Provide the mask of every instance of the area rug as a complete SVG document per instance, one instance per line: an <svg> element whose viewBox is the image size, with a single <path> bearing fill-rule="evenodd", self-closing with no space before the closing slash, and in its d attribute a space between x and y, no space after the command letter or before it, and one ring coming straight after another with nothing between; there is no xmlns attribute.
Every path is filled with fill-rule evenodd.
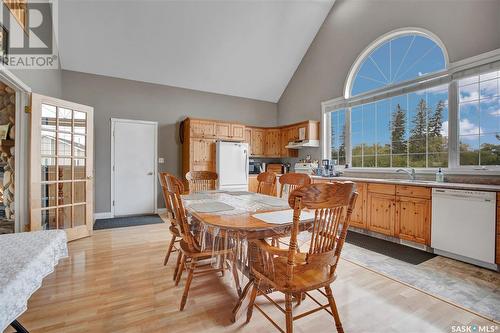
<svg viewBox="0 0 500 333"><path fill-rule="evenodd" d="M159 216L155 214L155 215L132 216L124 217L119 217L104 219L98 219L95 221L93 229L98 230L106 229L127 227L164 223L164 222Z"/></svg>
<svg viewBox="0 0 500 333"><path fill-rule="evenodd" d="M343 248L341 258L345 260L415 288L433 296L475 313L487 319L500 323L500 273L481 268L476 266L440 256L436 256L419 264L414 264L401 260L346 242Z"/></svg>

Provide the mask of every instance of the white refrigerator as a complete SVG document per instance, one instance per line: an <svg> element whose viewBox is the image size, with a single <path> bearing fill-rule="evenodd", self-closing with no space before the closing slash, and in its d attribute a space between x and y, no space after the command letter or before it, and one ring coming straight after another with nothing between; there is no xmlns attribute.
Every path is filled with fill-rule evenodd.
<svg viewBox="0 0 500 333"><path fill-rule="evenodd" d="M219 190L238 191L248 191L248 173L249 159L248 144L246 143L218 141L216 144L216 170L219 178L218 181Z"/></svg>

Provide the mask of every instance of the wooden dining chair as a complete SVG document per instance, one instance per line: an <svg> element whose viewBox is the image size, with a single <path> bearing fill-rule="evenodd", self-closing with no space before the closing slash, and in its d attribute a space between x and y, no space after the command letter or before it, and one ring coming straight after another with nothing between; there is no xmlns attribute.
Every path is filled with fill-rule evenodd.
<svg viewBox="0 0 500 333"><path fill-rule="evenodd" d="M292 191L301 186L311 184L312 180L310 176L306 174L302 173L287 173L280 176L279 180L281 187L279 196L283 199L284 189L286 186L288 194L292 193Z"/></svg>
<svg viewBox="0 0 500 333"><path fill-rule="evenodd" d="M277 179L275 172L271 172L267 171L269 172L264 172L259 174L257 177L258 184L257 193L274 196L275 194L276 179Z"/></svg>
<svg viewBox="0 0 500 333"><path fill-rule="evenodd" d="M182 238L180 230L180 227L177 223L174 213L174 207L170 196L168 187L169 185L173 186L170 190L180 194L184 193L184 187L182 181L173 175L166 172L160 172L159 175L160 182L165 203L168 212L170 216L169 220L171 224L169 230L172 236L169 244L167 248L167 252L164 261L164 267L168 262L169 258L172 253L180 251L180 248L177 246ZM180 264L181 255L178 254L177 260L173 276L174 281L175 280ZM167 181L168 178L171 181Z"/></svg>
<svg viewBox="0 0 500 333"><path fill-rule="evenodd" d="M287 191L288 195L301 186L311 184L312 180L310 176L306 174L302 173L287 173L282 175L279 179L280 185L280 198L283 198L284 192L285 187L287 187ZM272 245L278 247L279 247L280 243L280 238L276 236L272 238ZM289 245L284 242L284 244Z"/></svg>
<svg viewBox="0 0 500 333"><path fill-rule="evenodd" d="M182 239L180 242L180 248L181 254L180 265L177 273L175 286L178 285L185 267L188 273L180 305L181 312L185 307L191 283L194 275L201 275L212 272L221 272L224 276L226 257L231 263L231 269L238 293L241 294L241 289L237 270L236 259L234 248L229 242L224 241L216 242L217 248L209 247L202 249L197 239L192 232L180 194L175 191L171 191L171 186L167 186L169 195L173 205L174 214L181 231ZM212 262L206 263L200 263L207 259L216 258L217 256L221 267L212 268ZM167 178L167 184L171 179Z"/></svg>
<svg viewBox="0 0 500 333"><path fill-rule="evenodd" d="M217 173L209 171L189 171L185 177L188 182L189 186L189 192L192 193L202 191L212 190L216 190L217 186L217 181L218 177Z"/></svg>
<svg viewBox="0 0 500 333"><path fill-rule="evenodd" d="M253 241L256 251L251 269L254 279L250 296L250 301L247 311L247 322L250 321L254 306L263 313L275 326L279 327L262 309L255 301L256 295L262 295L281 310L286 315L286 333L293 333L293 321L321 310L325 310L333 316L338 332L343 332L342 326L337 308L330 285L336 278L335 272L346 236L353 208L358 194L354 190L354 182L338 182L306 185L292 192L288 200L290 207L294 209L290 243L289 249L281 249L271 246L264 240ZM299 231L300 215L304 209L314 212L314 219L311 230L311 236L308 253L297 253L297 236ZM319 307L294 316L292 310L292 296L300 302L304 296L310 297ZM266 294L270 290L274 290L285 294L285 310ZM329 304L323 304L309 294L313 290L317 290L327 298Z"/></svg>

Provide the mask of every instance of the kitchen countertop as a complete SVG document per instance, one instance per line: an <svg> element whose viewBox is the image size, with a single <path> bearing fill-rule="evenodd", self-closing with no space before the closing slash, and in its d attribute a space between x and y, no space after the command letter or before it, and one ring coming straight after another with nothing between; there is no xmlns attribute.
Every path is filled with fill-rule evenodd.
<svg viewBox="0 0 500 333"><path fill-rule="evenodd" d="M496 192L500 192L500 185L477 184L465 183L458 183L446 182L442 183L433 181L426 181L420 180L412 181L404 179L394 179L372 178L350 177L329 177L317 176L313 175L312 178L315 179L325 179L343 181L365 182L369 183L392 184L399 185L418 186L436 188L458 189L465 190L490 191ZM250 174L249 177L257 177L257 174ZM277 176L281 176L279 173Z"/></svg>
<svg viewBox="0 0 500 333"><path fill-rule="evenodd" d="M459 189L466 190L489 191L500 192L500 185L477 184L444 182L426 181L420 180L412 181L404 179L385 179L371 178L349 177L332 177L312 176L313 179L327 179L344 181L365 182L371 183L392 184L400 185L417 186L437 188Z"/></svg>

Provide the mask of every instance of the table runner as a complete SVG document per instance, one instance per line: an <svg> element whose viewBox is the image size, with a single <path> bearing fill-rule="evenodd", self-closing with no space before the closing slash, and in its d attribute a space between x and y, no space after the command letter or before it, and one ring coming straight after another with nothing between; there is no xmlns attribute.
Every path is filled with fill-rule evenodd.
<svg viewBox="0 0 500 333"><path fill-rule="evenodd" d="M42 231L28 232L4 235L0 235L0 331L4 330L26 310L28 300L35 291L40 288L43 278L52 272L60 259L68 256L66 233L62 230L48 230Z"/></svg>

